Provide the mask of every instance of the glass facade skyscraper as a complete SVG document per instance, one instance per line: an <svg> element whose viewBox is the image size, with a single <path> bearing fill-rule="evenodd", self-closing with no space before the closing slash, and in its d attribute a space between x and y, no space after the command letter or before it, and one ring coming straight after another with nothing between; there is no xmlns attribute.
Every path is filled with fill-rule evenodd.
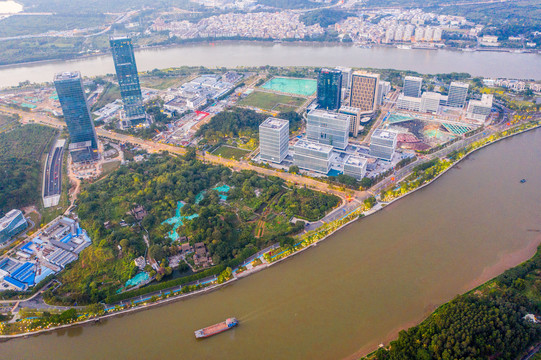
<svg viewBox="0 0 541 360"><path fill-rule="evenodd" d="M342 74L340 70L332 69L322 69L318 75L317 84L317 102L320 107L327 110L336 110L340 108L341 101L342 79Z"/></svg>
<svg viewBox="0 0 541 360"><path fill-rule="evenodd" d="M98 143L93 121L89 109L86 99L81 76L79 72L63 72L55 75L54 82L63 113L65 121L67 125L70 136L70 140L72 144L90 142L90 147L93 151L98 149Z"/></svg>
<svg viewBox="0 0 541 360"><path fill-rule="evenodd" d="M121 95L124 106L125 116L129 126L136 125L146 120L146 116L144 108L137 68L131 39L127 37L110 37L110 44Z"/></svg>

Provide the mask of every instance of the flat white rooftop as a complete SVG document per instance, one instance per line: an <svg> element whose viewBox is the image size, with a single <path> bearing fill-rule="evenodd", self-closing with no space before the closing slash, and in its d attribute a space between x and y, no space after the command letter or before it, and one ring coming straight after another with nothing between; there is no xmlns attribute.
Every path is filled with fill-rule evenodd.
<svg viewBox="0 0 541 360"><path fill-rule="evenodd" d="M331 153L333 149L333 147L328 145L316 143L316 142L309 141L302 139L301 139L293 146L296 148L301 149L305 149L326 153Z"/></svg>
<svg viewBox="0 0 541 360"><path fill-rule="evenodd" d="M411 76L407 76L406 75L405 80L416 81L422 81L422 78L421 77Z"/></svg>
<svg viewBox="0 0 541 360"><path fill-rule="evenodd" d="M350 118L349 117L348 115L340 113L333 112L322 110L313 110L308 113L308 116L314 116L328 118L341 120L345 121Z"/></svg>
<svg viewBox="0 0 541 360"><path fill-rule="evenodd" d="M458 82L451 82L450 86L456 87L469 88L469 84L468 83Z"/></svg>
<svg viewBox="0 0 541 360"><path fill-rule="evenodd" d="M81 77L79 72L77 71L75 72L67 72L59 73L55 74L54 79L54 81L60 81L67 80L76 79Z"/></svg>
<svg viewBox="0 0 541 360"><path fill-rule="evenodd" d="M398 134L394 132L386 130L376 129L378 130L375 130L372 136L372 137L376 137L384 139L394 139L396 138Z"/></svg>
<svg viewBox="0 0 541 360"><path fill-rule="evenodd" d="M260 128L265 128L276 129L278 130L283 128L290 125L288 120L280 119L281 118L268 117L264 122L260 124Z"/></svg>
<svg viewBox="0 0 541 360"><path fill-rule="evenodd" d="M347 158L344 164L347 165L356 166L361 167L367 164L367 160L368 159L357 156L353 156L353 155Z"/></svg>

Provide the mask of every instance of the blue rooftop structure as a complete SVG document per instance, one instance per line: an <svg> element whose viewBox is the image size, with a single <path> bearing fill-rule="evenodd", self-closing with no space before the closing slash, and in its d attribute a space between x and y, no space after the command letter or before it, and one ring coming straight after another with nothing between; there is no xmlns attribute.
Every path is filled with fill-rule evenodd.
<svg viewBox="0 0 541 360"><path fill-rule="evenodd" d="M34 284L35 276L35 265L32 263L27 262L21 265L10 274L11 277L19 281L28 285L32 285Z"/></svg>
<svg viewBox="0 0 541 360"><path fill-rule="evenodd" d="M21 250L25 252L25 253L32 254L34 251L31 249L30 248L31 245L33 245L33 242L31 241L29 242L22 247L21 246Z"/></svg>
<svg viewBox="0 0 541 360"><path fill-rule="evenodd" d="M6 277L5 276L4 281L17 288L24 291L25 290L29 287L25 284L17 280L10 277Z"/></svg>

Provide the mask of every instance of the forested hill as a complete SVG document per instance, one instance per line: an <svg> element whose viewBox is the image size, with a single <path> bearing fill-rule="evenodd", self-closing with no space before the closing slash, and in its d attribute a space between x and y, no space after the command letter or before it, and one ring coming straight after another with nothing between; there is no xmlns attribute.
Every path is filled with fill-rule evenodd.
<svg viewBox="0 0 541 360"><path fill-rule="evenodd" d="M14 129L0 134L0 215L14 208L19 208L39 202L41 189L41 165L40 161L43 154L55 133L54 129L48 127L32 124L22 126L18 126Z"/></svg>
<svg viewBox="0 0 541 360"><path fill-rule="evenodd" d="M472 292L459 296L441 307L421 324L406 331L401 331L397 340L392 342L388 349L380 349L368 358L381 360L412 359L516 359L527 351L534 344L541 342L541 326L524 319L527 313L541 314L541 247L532 259L508 271Z"/></svg>

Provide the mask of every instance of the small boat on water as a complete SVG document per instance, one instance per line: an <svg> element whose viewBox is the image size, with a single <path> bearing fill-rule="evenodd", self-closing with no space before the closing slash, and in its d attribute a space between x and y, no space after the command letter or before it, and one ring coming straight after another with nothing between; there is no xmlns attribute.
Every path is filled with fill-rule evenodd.
<svg viewBox="0 0 541 360"><path fill-rule="evenodd" d="M230 329L238 325L238 320L235 318L229 318L224 321L220 323L209 326L194 332L196 338L204 338L209 337Z"/></svg>
<svg viewBox="0 0 541 360"><path fill-rule="evenodd" d="M522 179L521 178L520 183L525 183L526 181L526 179Z"/></svg>

